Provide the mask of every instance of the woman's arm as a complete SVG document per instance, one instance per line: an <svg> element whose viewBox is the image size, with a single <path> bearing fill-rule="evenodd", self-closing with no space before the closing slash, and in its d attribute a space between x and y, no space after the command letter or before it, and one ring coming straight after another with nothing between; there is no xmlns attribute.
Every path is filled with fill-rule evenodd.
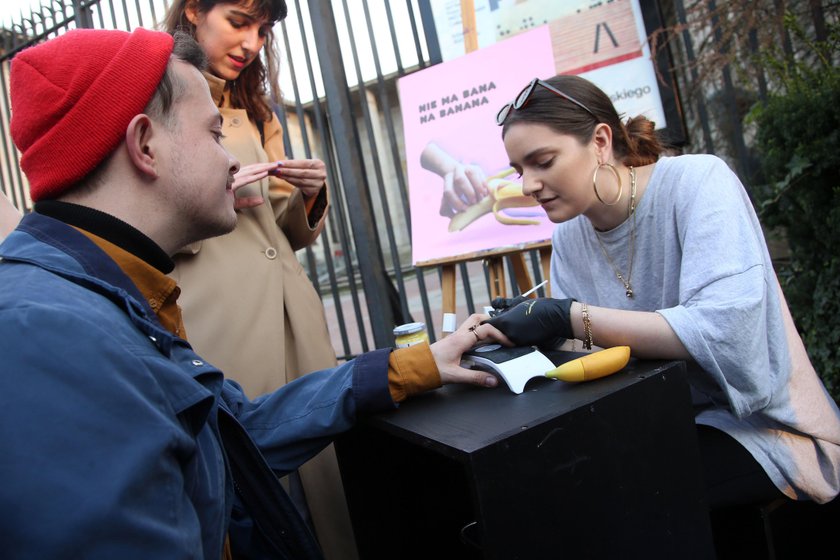
<svg viewBox="0 0 840 560"><path fill-rule="evenodd" d="M557 348L567 339L587 340L584 317L584 303L568 298L538 298L524 300L510 307L500 308L494 304L499 313L485 321L494 326L518 346L538 346L545 349ZM603 348L618 346L629 346L633 355L641 358L664 359L689 359L690 355L665 318L655 312L621 310L587 305L591 340L594 345Z"/></svg>
<svg viewBox="0 0 840 560"><path fill-rule="evenodd" d="M587 305L590 322L593 345L605 348L623 345L629 346L634 356L639 358L662 359L691 359L690 355L665 318L660 313L613 309ZM580 340L584 339L584 329L581 303L575 302L571 304L570 313L572 328L576 338Z"/></svg>

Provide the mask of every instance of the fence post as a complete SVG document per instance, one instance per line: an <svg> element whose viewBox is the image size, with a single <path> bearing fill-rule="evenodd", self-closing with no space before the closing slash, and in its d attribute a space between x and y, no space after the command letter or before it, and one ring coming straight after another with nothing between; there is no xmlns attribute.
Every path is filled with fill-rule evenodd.
<svg viewBox="0 0 840 560"><path fill-rule="evenodd" d="M87 1L85 0L72 0L73 7L75 15L75 23L78 28L94 28L92 13Z"/></svg>
<svg viewBox="0 0 840 560"><path fill-rule="evenodd" d="M736 97L737 92L732 79L731 65L727 62L721 70L723 82L723 91L725 95L724 104L731 127L730 139L738 161L739 174L749 193L751 184L755 179L750 158L745 141L741 115L738 110ZM713 40L718 51L724 55L728 54L731 48L730 41L723 39L717 12L716 0L708 0L708 8L712 16Z"/></svg>
<svg viewBox="0 0 840 560"><path fill-rule="evenodd" d="M330 125L342 184L354 239L374 341L377 347L388 347L394 345L393 331L395 314L393 304L388 295L393 289L385 272L384 262L378 248L375 217L373 213L363 165L363 158L339 42L332 4L321 0L308 0L313 30L325 92Z"/></svg>

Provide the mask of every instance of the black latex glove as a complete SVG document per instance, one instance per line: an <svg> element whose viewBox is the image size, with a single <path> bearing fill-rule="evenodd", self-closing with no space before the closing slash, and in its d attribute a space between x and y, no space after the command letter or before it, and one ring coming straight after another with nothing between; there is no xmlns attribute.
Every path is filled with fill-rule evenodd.
<svg viewBox="0 0 840 560"><path fill-rule="evenodd" d="M491 317L494 317L524 301L526 301L530 298L521 295L513 298L507 298L501 297L495 298L491 301L491 305L495 311L490 312Z"/></svg>
<svg viewBox="0 0 840 560"><path fill-rule="evenodd" d="M547 298L529 299L522 301L484 322L492 325L498 329L504 334L517 346L535 346L548 350L553 349L560 345L567 339L573 338L570 316L570 308L575 299L559 299ZM493 304L495 308L496 299Z"/></svg>

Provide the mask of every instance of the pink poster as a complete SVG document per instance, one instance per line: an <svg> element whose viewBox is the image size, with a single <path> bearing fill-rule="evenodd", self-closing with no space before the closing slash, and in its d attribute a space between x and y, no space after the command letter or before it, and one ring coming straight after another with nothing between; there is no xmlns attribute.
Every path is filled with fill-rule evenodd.
<svg viewBox="0 0 840 560"><path fill-rule="evenodd" d="M495 124L495 115L502 106L513 98L533 78L553 75L555 69L549 27L543 26L508 40L401 78L398 84L404 124L412 228L413 260L415 264L550 239L553 226L539 206L521 206L525 201L515 173L506 173L510 168L501 138L501 128ZM481 170L490 181L493 192L475 203L462 196L465 209L443 208L446 177L428 161L436 156Z"/></svg>
<svg viewBox="0 0 840 560"><path fill-rule="evenodd" d="M613 100L620 115L644 114L663 127L665 123L652 66L645 53L644 33L639 14L634 12L634 2L619 0L564 15L535 28L521 32L457 58L405 76L398 83L404 126L412 233L413 263L421 265L477 256L484 252L502 249L515 249L550 239L553 225L532 198L523 196L517 175L510 169L495 116L502 106L513 99L535 76L542 79L558 74L579 74L599 85ZM487 190L477 188L477 177L487 179Z"/></svg>

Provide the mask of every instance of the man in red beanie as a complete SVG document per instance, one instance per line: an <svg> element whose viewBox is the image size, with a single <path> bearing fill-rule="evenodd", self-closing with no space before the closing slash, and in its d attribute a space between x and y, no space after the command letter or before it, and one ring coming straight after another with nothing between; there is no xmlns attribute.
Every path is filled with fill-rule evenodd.
<svg viewBox="0 0 840 560"><path fill-rule="evenodd" d="M19 53L11 65L12 134L30 185L34 208L0 246L0 448L0 510L4 512L2 552L4 558L146 559L151 558L321 558L318 544L276 479L298 467L366 413L392 409L407 395L453 382L495 386L493 376L459 367L460 355L481 337L507 342L491 325L460 329L437 344L371 352L334 369L315 372L253 401L188 346L176 299L180 290L166 274L173 267L170 255L186 244L231 231L237 221L232 198L238 164L220 144L221 118L200 72L202 51L190 37L140 30L132 31L76 30ZM473 316L468 324L476 325L484 316Z"/></svg>

